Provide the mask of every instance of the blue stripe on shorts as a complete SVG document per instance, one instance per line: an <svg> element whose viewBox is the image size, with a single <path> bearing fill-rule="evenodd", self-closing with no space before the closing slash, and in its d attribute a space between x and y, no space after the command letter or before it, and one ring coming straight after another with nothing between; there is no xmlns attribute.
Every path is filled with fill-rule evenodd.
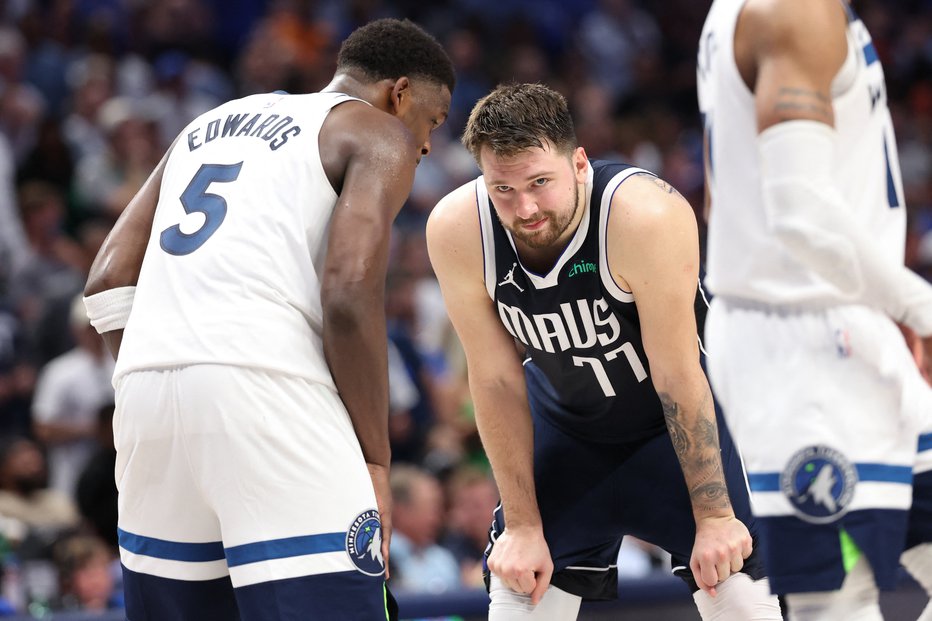
<svg viewBox="0 0 932 621"><path fill-rule="evenodd" d="M207 562L221 560L225 558L222 542L191 543L185 542L176 542L139 535L118 529L118 539L120 547L134 554L169 560L192 562Z"/></svg>
<svg viewBox="0 0 932 621"><path fill-rule="evenodd" d="M885 464L867 463L857 463L855 466L859 481L872 482L885 482L907 484L912 483L912 467ZM748 480L750 488L753 492L773 492L780 491L780 473L767 472L763 473L748 473ZM929 441L932 442L932 436Z"/></svg>
<svg viewBox="0 0 932 621"><path fill-rule="evenodd" d="M228 567L233 567L261 561L307 555L342 551L346 550L346 532L341 532L292 537L258 542L230 547L225 549Z"/></svg>

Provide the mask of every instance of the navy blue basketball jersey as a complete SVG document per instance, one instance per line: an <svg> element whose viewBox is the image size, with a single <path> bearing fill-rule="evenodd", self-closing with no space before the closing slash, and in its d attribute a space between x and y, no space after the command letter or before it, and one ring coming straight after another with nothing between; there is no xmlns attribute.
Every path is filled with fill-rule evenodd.
<svg viewBox="0 0 932 621"><path fill-rule="evenodd" d="M486 287L506 330L526 348L525 374L532 408L574 436L598 442L636 442L666 430L662 407L650 378L650 372L641 337L638 314L633 295L619 287L608 269L605 238L612 197L623 189L623 183L630 175L648 172L628 165L592 160L586 188L584 212L577 231L551 270L545 274L536 274L522 265L510 233L500 224L481 178L476 181L477 200L482 231ZM704 319L704 303L698 303L697 310L698 320Z"/></svg>

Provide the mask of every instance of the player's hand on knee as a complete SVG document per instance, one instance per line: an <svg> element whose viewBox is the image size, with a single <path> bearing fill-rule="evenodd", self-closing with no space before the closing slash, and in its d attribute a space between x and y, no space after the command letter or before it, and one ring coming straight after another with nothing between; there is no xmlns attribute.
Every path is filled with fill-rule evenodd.
<svg viewBox="0 0 932 621"><path fill-rule="evenodd" d="M728 516L703 518L697 522L697 531L690 565L696 584L714 598L716 594L716 585L727 579L732 574L742 570L744 561L752 552L752 539L745 525L733 516Z"/></svg>
<svg viewBox="0 0 932 621"><path fill-rule="evenodd" d="M501 580L504 586L518 593L530 596L532 604L537 605L549 586L553 570L553 564L547 544L540 528L507 528L496 540L488 560L489 570Z"/></svg>

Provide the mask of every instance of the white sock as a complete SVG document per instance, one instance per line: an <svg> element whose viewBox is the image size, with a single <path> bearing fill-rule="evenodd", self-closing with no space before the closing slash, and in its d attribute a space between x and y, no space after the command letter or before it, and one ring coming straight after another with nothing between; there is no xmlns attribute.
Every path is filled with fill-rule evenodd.
<svg viewBox="0 0 932 621"><path fill-rule="evenodd" d="M840 590L820 592L787 594L786 598L789 609L789 621L883 621L879 603L879 592L868 559L863 554L848 574Z"/></svg>
<svg viewBox="0 0 932 621"><path fill-rule="evenodd" d="M766 578L756 581L746 574L740 572L732 575L723 582L716 586L717 595L713 598L701 589L693 594L698 610L703 621L782 621L782 616L777 596L770 593L769 583Z"/></svg>
<svg viewBox="0 0 932 621"><path fill-rule="evenodd" d="M576 621L582 598L568 593L562 590L550 585L539 603L535 607L531 604L529 595L520 594L505 587L496 576L492 575L490 585L490 602L488 621Z"/></svg>
<svg viewBox="0 0 932 621"><path fill-rule="evenodd" d="M913 547L903 553L900 559L902 564L916 581L923 587L928 596L932 599L932 543L925 543ZM932 621L932 601L930 601L917 621Z"/></svg>

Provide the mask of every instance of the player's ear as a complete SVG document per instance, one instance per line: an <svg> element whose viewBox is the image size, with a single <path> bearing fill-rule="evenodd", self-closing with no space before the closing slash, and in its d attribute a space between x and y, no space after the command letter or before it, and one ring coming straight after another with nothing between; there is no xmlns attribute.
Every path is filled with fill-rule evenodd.
<svg viewBox="0 0 932 621"><path fill-rule="evenodd" d="M408 77L402 76L395 81L390 92L390 98L391 110L394 115L399 116L402 112L411 102L411 84Z"/></svg>
<svg viewBox="0 0 932 621"><path fill-rule="evenodd" d="M574 151L572 157L574 171L577 183L585 183L587 180L589 162L587 156L583 147L579 146Z"/></svg>

